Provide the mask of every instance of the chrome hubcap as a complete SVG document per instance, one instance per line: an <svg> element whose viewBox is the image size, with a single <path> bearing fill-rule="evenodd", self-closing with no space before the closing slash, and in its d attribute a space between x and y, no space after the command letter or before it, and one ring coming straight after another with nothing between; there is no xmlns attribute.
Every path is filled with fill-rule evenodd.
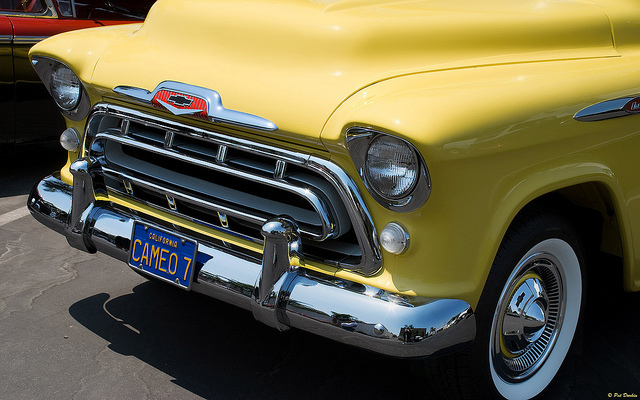
<svg viewBox="0 0 640 400"><path fill-rule="evenodd" d="M497 372L506 382L518 382L528 379L541 367L554 346L561 324L564 311L564 300L565 293L558 260L550 254L538 253L528 258L519 266L509 282L499 301L496 316L497 320L496 329L492 333L492 356Z"/></svg>
<svg viewBox="0 0 640 400"><path fill-rule="evenodd" d="M534 274L530 274L531 276L526 279L516 287L504 315L502 327L503 341L507 351L512 355L518 355L524 351L530 344L535 342L542 336L546 322L548 299L544 290L541 279Z"/></svg>

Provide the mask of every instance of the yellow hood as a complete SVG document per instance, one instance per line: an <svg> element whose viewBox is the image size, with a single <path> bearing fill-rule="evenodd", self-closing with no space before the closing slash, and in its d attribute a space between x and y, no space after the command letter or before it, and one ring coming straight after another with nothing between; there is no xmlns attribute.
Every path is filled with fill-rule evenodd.
<svg viewBox="0 0 640 400"><path fill-rule="evenodd" d="M506 63L609 56L615 55L610 23L602 11L580 2L532 0L441 0L419 1L345 0L283 0L279 1L249 0L208 1L204 0L158 0L141 29L126 39L115 42L105 50L95 68L91 83L108 94L115 86L133 86L151 91L162 81L170 80L213 89L220 94L224 107L260 116L274 122L281 130L269 134L318 145L322 128L334 110L346 99L359 90L378 81L401 75L427 71Z"/></svg>

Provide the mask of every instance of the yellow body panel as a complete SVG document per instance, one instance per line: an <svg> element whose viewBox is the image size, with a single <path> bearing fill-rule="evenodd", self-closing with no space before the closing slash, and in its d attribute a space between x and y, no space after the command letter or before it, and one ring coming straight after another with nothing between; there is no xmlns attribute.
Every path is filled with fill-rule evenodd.
<svg viewBox="0 0 640 400"><path fill-rule="evenodd" d="M414 75L377 84L354 96L336 112L324 131L323 138L330 151L341 151L345 138L336 133L353 124L383 127L413 143L424 156L432 178L432 193L426 204L418 212L399 214L389 211L372 201L369 205L379 230L389 222L398 221L408 228L413 243L406 254L394 257L385 253L385 268L392 271L394 286L401 291L411 288L418 293L432 293L438 297L455 290L460 299L479 298L487 275L503 236L513 218L525 205L543 194L587 182L598 182L605 186L613 198L623 241L627 289L638 290L640 282L637 266L640 246L632 237L639 237L640 209L638 167L634 154L640 143L640 129L637 116L587 123L573 120L575 112L590 104L606 99L637 93L640 88L640 74L635 67L640 60L619 59L618 65L612 65L611 60L585 60L554 63L497 66ZM561 93L556 89L560 81L563 89Z"/></svg>
<svg viewBox="0 0 640 400"><path fill-rule="evenodd" d="M640 146L640 114L597 122L577 122L572 116L582 108L606 100L640 94L640 5L631 0L571 1L473 1L469 0L393 1L356 0L330 1L238 1L216 2L158 0L144 24L71 33L47 40L35 46L30 54L55 58L70 66L82 80L93 104L103 99L124 100L112 91L123 84L151 91L161 82L171 80L217 90L225 107L260 116L274 122L280 128L274 132L241 131L243 136L281 147L300 146L329 158L343 168L359 186L379 233L388 222L399 221L411 235L409 251L399 256L383 253L383 269L373 277L316 265L315 269L386 290L430 297L460 298L475 308L499 245L512 220L525 205L544 194L591 182L606 189L614 210L624 262L626 290L640 290L640 177L636 151ZM432 178L432 194L424 206L411 213L397 213L380 206L368 193L346 149L345 130L353 125L372 127L408 140L422 153ZM71 176L65 168L62 179L71 183ZM68 122L82 131L84 122Z"/></svg>

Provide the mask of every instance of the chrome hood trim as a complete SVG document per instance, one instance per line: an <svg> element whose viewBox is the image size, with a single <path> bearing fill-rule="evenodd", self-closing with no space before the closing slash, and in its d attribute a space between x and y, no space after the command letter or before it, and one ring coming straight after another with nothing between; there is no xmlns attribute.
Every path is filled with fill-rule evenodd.
<svg viewBox="0 0 640 400"><path fill-rule="evenodd" d="M211 122L219 122L261 130L270 131L277 130L277 126L272 122L264 118L254 115L238 111L231 110L224 108L220 95L214 90L208 89L179 82L169 81L164 81L157 86L154 90L150 92L144 89L127 86L118 86L114 88L114 92L128 97L146 104L153 104L154 100L167 110L178 116L183 115L190 115L200 113L205 114ZM180 106L176 107L165 101L156 98L162 92L176 93L178 95L185 95L194 97L203 100L205 104L204 110L200 109L185 108Z"/></svg>
<svg viewBox="0 0 640 400"><path fill-rule="evenodd" d="M634 115L640 113L640 97L636 96L627 97L604 101L584 108L575 114L573 118L578 121L585 122L591 122L598 121L625 116Z"/></svg>

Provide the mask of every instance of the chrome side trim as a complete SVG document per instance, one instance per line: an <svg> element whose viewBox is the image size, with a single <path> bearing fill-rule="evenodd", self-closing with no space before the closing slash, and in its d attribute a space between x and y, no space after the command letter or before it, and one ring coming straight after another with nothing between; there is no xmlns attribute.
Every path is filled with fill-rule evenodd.
<svg viewBox="0 0 640 400"><path fill-rule="evenodd" d="M640 97L634 96L604 101L587 107L577 112L573 118L578 121L585 122L591 122L626 116L640 113Z"/></svg>
<svg viewBox="0 0 640 400"><path fill-rule="evenodd" d="M202 241L198 242L198 274L191 289L252 311L258 319L280 330L294 327L351 345L383 354L400 357L420 357L438 355L463 348L475 338L476 330L475 317L468 303L455 299L429 298L396 294L373 287L307 271L300 256L300 244L294 224L283 217L264 223L263 230L266 246L262 260L237 254L226 248ZM108 254L124 262L128 262L132 228L135 222L149 223L135 214L115 209L107 202L84 204L72 197L73 188L60 180L57 176L49 176L39 183L30 194L28 208L37 220L68 236L69 215L75 214L73 207L91 211L84 214L83 225L80 230L86 247ZM81 173L82 164L75 169Z"/></svg>
<svg viewBox="0 0 640 400"><path fill-rule="evenodd" d="M11 35L0 35L0 44L11 44L12 42L13 36Z"/></svg>
<svg viewBox="0 0 640 400"><path fill-rule="evenodd" d="M154 90L150 92L144 89L127 86L118 86L113 89L115 93L126 96L130 98L146 104L151 104L157 93L163 90L173 91L194 96L204 100L207 104L207 111L210 122L225 123L262 130L271 131L277 130L277 126L272 122L264 118L254 115L224 108L219 93L214 90L172 81L163 81ZM176 109L179 114L184 113L186 110ZM171 105L167 108L165 103L165 107L171 111Z"/></svg>
<svg viewBox="0 0 640 400"><path fill-rule="evenodd" d="M21 45L34 45L45 39L46 39L50 36L18 36L14 37L14 44Z"/></svg>

